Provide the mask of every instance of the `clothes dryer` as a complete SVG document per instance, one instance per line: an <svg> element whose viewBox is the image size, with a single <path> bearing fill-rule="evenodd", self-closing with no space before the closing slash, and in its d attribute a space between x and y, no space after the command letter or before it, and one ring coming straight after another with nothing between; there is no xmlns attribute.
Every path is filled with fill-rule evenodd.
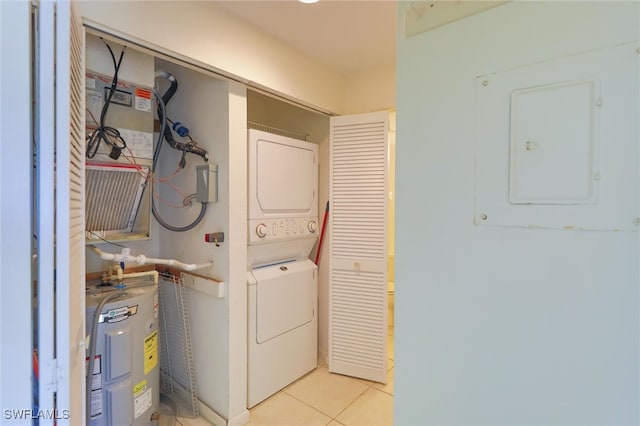
<svg viewBox="0 0 640 426"><path fill-rule="evenodd" d="M248 199L248 237L249 265L258 265L296 258L303 258L309 255L317 238L318 228L318 146L315 144L257 130L249 130Z"/></svg>

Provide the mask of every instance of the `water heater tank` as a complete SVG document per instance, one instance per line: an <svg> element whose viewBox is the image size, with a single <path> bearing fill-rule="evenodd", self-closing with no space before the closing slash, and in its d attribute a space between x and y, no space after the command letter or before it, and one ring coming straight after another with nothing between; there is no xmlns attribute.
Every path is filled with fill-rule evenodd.
<svg viewBox="0 0 640 426"><path fill-rule="evenodd" d="M105 305L100 315L97 335L90 338L96 339L96 349L91 396L91 412L86 414L91 426L148 425L151 421L151 416L157 412L159 404L158 296L157 286L156 285L126 289L122 297L116 298ZM87 330L91 330L96 308L106 293L99 291L100 287L89 288L86 299L86 318Z"/></svg>

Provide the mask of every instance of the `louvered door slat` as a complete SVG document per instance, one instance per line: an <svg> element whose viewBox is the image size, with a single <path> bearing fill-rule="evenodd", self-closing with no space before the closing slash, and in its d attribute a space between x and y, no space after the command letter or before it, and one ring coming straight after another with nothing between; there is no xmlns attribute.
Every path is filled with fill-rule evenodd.
<svg viewBox="0 0 640 426"><path fill-rule="evenodd" d="M329 367L330 371L381 382L386 382L387 342L387 288L386 265L387 254L386 233L388 117L386 112L354 116L334 117L331 122L330 233L330 272Z"/></svg>

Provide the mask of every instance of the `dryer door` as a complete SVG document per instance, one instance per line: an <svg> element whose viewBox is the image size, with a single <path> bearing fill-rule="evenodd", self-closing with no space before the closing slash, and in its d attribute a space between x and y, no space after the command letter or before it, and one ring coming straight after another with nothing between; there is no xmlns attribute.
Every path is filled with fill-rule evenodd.
<svg viewBox="0 0 640 426"><path fill-rule="evenodd" d="M304 217L317 216L317 202L318 146L312 143L293 139L251 129L249 133L248 197L249 203L249 219L258 219Z"/></svg>
<svg viewBox="0 0 640 426"><path fill-rule="evenodd" d="M314 284L316 280L316 265L307 260L274 265L253 270L252 272L256 280L256 292L257 296L256 311L257 343L262 343L312 321L315 315Z"/></svg>

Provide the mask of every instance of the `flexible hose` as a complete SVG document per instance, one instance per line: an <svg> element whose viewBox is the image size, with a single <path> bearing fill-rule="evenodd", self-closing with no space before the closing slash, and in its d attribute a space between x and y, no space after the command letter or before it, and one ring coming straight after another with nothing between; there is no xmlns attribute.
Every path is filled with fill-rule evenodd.
<svg viewBox="0 0 640 426"><path fill-rule="evenodd" d="M165 125L160 133L172 148L187 153L192 153L200 156L206 161L208 161L208 155L207 151L191 143L185 143L177 142L173 136L170 127ZM177 91L178 87L177 79L171 73L160 70L155 73L156 78L160 77L164 78L170 82L170 86L162 97L158 99L164 103L165 107ZM166 122L166 114L163 114L162 120Z"/></svg>
<svg viewBox="0 0 640 426"><path fill-rule="evenodd" d="M160 215L156 208L155 204L152 199L152 212L155 219L166 229L176 232L184 232L192 229L198 225L201 222L205 215L207 207L207 203L201 203L201 209L199 214L197 218L190 224L182 227L178 227L168 224Z"/></svg>
<svg viewBox="0 0 640 426"><path fill-rule="evenodd" d="M152 169L152 173L155 175L156 168L162 148L163 136L168 128L166 124L166 109L165 96L168 102L177 89L177 82L173 76L165 72L161 74L159 73L155 75L169 79L172 85L164 96L160 96L156 90L153 90L154 94L158 100L159 108L158 114L161 123L161 127L155 149L153 158ZM181 227L174 226L168 223L162 218L155 205L154 197L152 195L151 200L151 207L153 216L158 222L162 226L166 229L175 232L184 232L192 229L200 223L204 217L207 209L207 203L201 203L201 209L199 215L191 224ZM172 80L164 75L166 74L174 78ZM171 92L171 96L166 95Z"/></svg>
<svg viewBox="0 0 640 426"><path fill-rule="evenodd" d="M155 147L152 165L152 172L155 172L156 167L159 159L159 155L161 151L164 133L167 126L166 119L166 105L163 98L158 93L155 89L153 89L154 95L158 101L159 108L158 109L159 120L161 124L161 128L156 143L156 147Z"/></svg>
<svg viewBox="0 0 640 426"><path fill-rule="evenodd" d="M93 319L90 337L89 357L86 381L86 422L89 426L91 419L91 404L92 388L94 364L97 342L97 336L100 314L106 303L113 299L126 295L125 291L115 291L107 295L103 298L96 308Z"/></svg>
<svg viewBox="0 0 640 426"><path fill-rule="evenodd" d="M163 102L166 105L175 94L178 88L178 84L177 79L173 75L166 71L162 70L158 70L155 74L155 78L162 77L170 82L170 86L162 97L159 97Z"/></svg>

